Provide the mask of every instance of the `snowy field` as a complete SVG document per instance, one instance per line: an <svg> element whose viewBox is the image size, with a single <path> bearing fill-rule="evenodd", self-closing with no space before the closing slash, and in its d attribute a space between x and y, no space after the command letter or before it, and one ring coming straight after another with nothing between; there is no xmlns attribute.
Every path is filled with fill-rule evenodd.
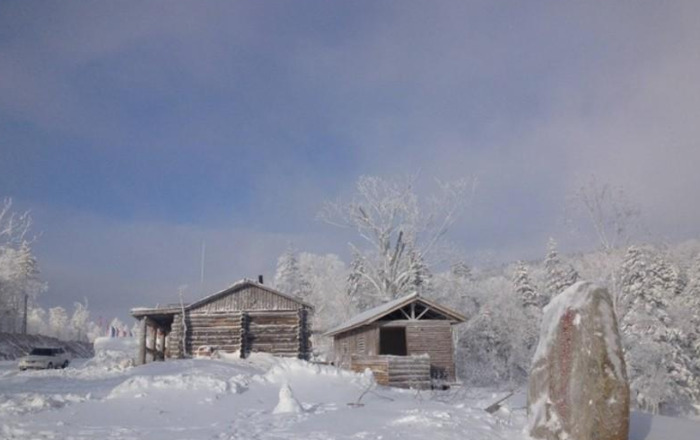
<svg viewBox="0 0 700 440"><path fill-rule="evenodd" d="M313 365L298 360L278 359L265 355L255 355L248 359L207 360L201 359L160 362L137 367L129 367L107 357L78 361L65 370L18 372L15 362L0 362L0 439L146 439L150 440L199 439L481 439L528 439L523 433L525 418L523 397L512 399L510 410L505 408L493 416L482 410L500 395L482 390L425 391L421 392L377 387L370 376L341 371L333 367ZM700 438L700 423L634 414L632 439L688 440Z"/></svg>

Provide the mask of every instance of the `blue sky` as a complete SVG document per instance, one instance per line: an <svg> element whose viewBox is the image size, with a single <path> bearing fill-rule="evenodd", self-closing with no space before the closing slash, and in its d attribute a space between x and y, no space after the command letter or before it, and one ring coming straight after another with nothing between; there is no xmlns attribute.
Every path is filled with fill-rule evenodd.
<svg viewBox="0 0 700 440"><path fill-rule="evenodd" d="M541 256L551 234L571 250L577 247L560 225L565 198L588 175L625 187L641 207L653 236L674 241L699 235L700 215L697 199L700 127L699 3L695 2L421 1L53 2L3 1L0 5L0 196L12 196L19 207L32 210L41 236L36 248L50 289L41 301L46 305L65 304L87 297L95 313L124 315L128 307L172 300L177 285L197 285L200 242L207 241L207 292L244 276L272 275L276 257L291 240L302 250L346 254L348 236L314 220L321 202L347 194L360 174L388 176L419 172L427 189L433 178L479 177L476 199L450 237L478 265L480 255L495 255L498 260Z"/></svg>

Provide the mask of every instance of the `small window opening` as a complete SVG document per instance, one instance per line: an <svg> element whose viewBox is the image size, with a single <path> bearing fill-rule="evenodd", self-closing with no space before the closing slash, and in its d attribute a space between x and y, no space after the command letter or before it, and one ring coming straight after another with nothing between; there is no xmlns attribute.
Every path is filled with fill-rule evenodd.
<svg viewBox="0 0 700 440"><path fill-rule="evenodd" d="M407 355L406 335L405 328L380 328L380 354L387 355L399 355L403 356Z"/></svg>

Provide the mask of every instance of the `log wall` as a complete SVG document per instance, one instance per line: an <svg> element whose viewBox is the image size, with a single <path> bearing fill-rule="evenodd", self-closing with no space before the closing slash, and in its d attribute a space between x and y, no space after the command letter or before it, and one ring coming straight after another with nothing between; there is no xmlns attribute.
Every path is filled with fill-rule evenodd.
<svg viewBox="0 0 700 440"><path fill-rule="evenodd" d="M292 311L280 311L250 312L246 314L243 351L244 355L254 352L264 352L283 357L295 357L307 359L311 348L310 344L306 309Z"/></svg>
<svg viewBox="0 0 700 440"><path fill-rule="evenodd" d="M186 347L183 353L182 340L183 328L181 314L176 314L167 341L168 357L178 358L193 354L200 346L210 346L215 349L230 352L240 352L243 358L252 352L266 352L277 356L296 357L308 360L311 349L309 340L308 313L305 309L285 311L217 312L205 314L197 310L187 311L185 315L186 333Z"/></svg>
<svg viewBox="0 0 700 440"><path fill-rule="evenodd" d="M206 315L187 312L185 323L187 328L186 339L186 352L182 352L182 314L175 315L167 343L169 357L178 358L193 354L198 347L208 345L224 351L233 352L241 349L242 324L244 315L240 312L217 313Z"/></svg>
<svg viewBox="0 0 700 440"><path fill-rule="evenodd" d="M418 356L396 356L390 355L368 356L353 355L351 358L351 370L360 373L364 372L368 368L373 372L376 382L382 385L402 388L429 389L431 386L431 362L430 357L426 355Z"/></svg>

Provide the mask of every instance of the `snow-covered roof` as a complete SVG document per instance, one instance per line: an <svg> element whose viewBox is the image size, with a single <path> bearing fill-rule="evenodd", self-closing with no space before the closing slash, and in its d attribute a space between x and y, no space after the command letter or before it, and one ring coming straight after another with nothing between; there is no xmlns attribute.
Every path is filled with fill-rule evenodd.
<svg viewBox="0 0 700 440"><path fill-rule="evenodd" d="M243 279L220 291L207 296L189 304L184 305L185 310L190 310L227 295L243 289L249 287L253 286L288 299L313 310L313 306L293 296L279 291L270 287L249 279ZM162 315L175 314L181 312L183 306L175 305L170 305L166 307L157 307L153 308L143 307L135 307L130 310L132 316L137 317L155 314Z"/></svg>
<svg viewBox="0 0 700 440"><path fill-rule="evenodd" d="M417 293L413 293L402 297L398 298L360 313L344 323L326 332L324 336L333 336L374 322L389 314L406 306L414 302L419 302L432 309L444 315L449 319L458 323L467 320L464 316L457 312L422 297Z"/></svg>

